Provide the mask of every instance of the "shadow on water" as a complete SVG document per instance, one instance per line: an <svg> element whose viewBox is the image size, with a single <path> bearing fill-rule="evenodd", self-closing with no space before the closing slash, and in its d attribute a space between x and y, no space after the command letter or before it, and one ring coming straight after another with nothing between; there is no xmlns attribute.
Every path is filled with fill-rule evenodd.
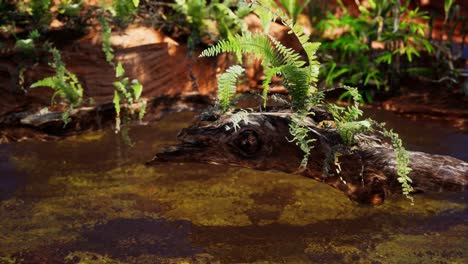
<svg viewBox="0 0 468 264"><path fill-rule="evenodd" d="M263 172L226 166L202 164L162 164L152 167L142 165L164 145L175 142L177 132L193 120L193 113L179 113L147 126L133 127L130 134L135 146L129 148L110 130L93 132L56 142L24 142L0 146L0 263L119 263L256 263L403 263L464 262L468 257L468 211L467 203L468 193L431 193L418 195L414 206L397 194L380 207L360 206L350 201L341 193L328 186L300 176L273 172ZM468 154L458 146L468 136L447 129L443 135L433 123L426 139L420 139L422 125L398 118L396 129L406 141L409 149L452 155L462 158ZM448 146L441 147L442 137L454 135L456 142L444 141ZM382 117L392 126L394 121L383 113L373 113Z"/></svg>
<svg viewBox="0 0 468 264"><path fill-rule="evenodd" d="M10 145L4 145L0 144L0 201L10 198L13 194L15 190L23 184L24 184L25 175L20 172L16 169L15 165L11 163L10 158Z"/></svg>
<svg viewBox="0 0 468 264"><path fill-rule="evenodd" d="M191 222L184 220L179 220L170 222L164 219L115 219L103 224L98 224L93 229L88 230L81 234L82 241L71 247L81 250L91 251L110 256L114 258L124 258L128 256L136 257L147 254L155 255L166 258L175 257L188 257L199 253L203 253L203 249L193 244L188 240L192 230Z"/></svg>

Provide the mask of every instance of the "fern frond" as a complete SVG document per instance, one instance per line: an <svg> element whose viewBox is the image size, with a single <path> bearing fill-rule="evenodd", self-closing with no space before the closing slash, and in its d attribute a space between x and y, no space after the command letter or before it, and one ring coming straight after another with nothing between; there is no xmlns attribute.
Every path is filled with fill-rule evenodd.
<svg viewBox="0 0 468 264"><path fill-rule="evenodd" d="M404 147L401 139L397 133L393 132L393 130L388 130L385 128L383 123L374 122L374 124L382 130L384 135L390 139L395 153L396 159L396 168L398 177L397 180L401 184L402 190L403 195L413 203L414 203L414 198L410 195L414 190L411 184L413 180L408 176L412 169L408 165L410 161L408 153Z"/></svg>
<svg viewBox="0 0 468 264"><path fill-rule="evenodd" d="M304 153L304 155L299 168L305 169L307 167L308 161L310 154L310 152L313 147L311 144L317 140L310 137L309 139L308 134L309 130L307 124L303 123L306 117L300 114L292 115L291 121L289 125L289 131L293 138L289 142L295 142L300 148Z"/></svg>
<svg viewBox="0 0 468 264"><path fill-rule="evenodd" d="M264 35L258 34L245 33L243 36L237 35L233 38L228 40L222 40L212 47L205 49L200 55L200 57L204 57L215 56L226 52L230 52L238 54L252 54L262 59L265 65L272 65L273 67L281 65L281 56L275 49L272 45L268 37Z"/></svg>
<svg viewBox="0 0 468 264"><path fill-rule="evenodd" d="M49 87L55 90L56 89L58 88L58 81L57 77L53 76L51 77L47 77L41 80L35 82L30 86L31 88L44 87Z"/></svg>
<svg viewBox="0 0 468 264"><path fill-rule="evenodd" d="M244 109L242 109L231 116L231 121L235 132L237 132L238 129L240 129L240 123L242 122L246 125L248 125L250 122L248 116L249 116L249 112L248 112Z"/></svg>
<svg viewBox="0 0 468 264"><path fill-rule="evenodd" d="M237 80L244 70L240 65L234 65L229 68L218 78L218 94L217 92L219 102L224 111L226 111L230 104L232 96L236 93L236 84Z"/></svg>
<svg viewBox="0 0 468 264"><path fill-rule="evenodd" d="M290 64L294 65L299 68L305 65L305 63L301 58L300 54L291 48L288 48L285 46L280 42L269 35L269 37L271 41L274 45L276 49L276 50L281 56L281 64Z"/></svg>
<svg viewBox="0 0 468 264"><path fill-rule="evenodd" d="M309 81L308 83L309 78L308 74L307 69L303 68L299 68L294 65L285 65L280 68L280 73L284 76L285 80L285 86L290 93L293 100L294 107L295 106L302 109L305 105L306 98L310 95L309 92Z"/></svg>
<svg viewBox="0 0 468 264"><path fill-rule="evenodd" d="M264 100L263 105L265 107L266 107L268 91L270 86L271 80L272 78L280 72L281 67L273 67L275 68L265 69L265 79L262 84L263 85L263 89L262 94Z"/></svg>

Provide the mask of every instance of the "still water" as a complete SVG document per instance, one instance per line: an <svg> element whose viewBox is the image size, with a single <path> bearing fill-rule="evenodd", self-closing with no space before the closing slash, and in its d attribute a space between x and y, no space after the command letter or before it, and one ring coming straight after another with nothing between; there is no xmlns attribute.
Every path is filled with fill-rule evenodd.
<svg viewBox="0 0 468 264"><path fill-rule="evenodd" d="M177 113L151 125L133 127L130 133L134 146L129 148L112 130L92 132L55 142L26 142L0 145L0 263L344 263L468 263L468 193L421 194L416 196L414 207L398 194L378 207L361 206L348 200L343 194L325 185L304 177L282 173L257 171L228 166L200 164L165 164L149 167L143 165L165 144L176 143L176 133L192 121L194 113ZM368 113L378 119L384 119L397 130L406 141L409 149L456 156L468 161L468 135L449 130L436 122L414 121L397 118L384 112L375 111Z"/></svg>

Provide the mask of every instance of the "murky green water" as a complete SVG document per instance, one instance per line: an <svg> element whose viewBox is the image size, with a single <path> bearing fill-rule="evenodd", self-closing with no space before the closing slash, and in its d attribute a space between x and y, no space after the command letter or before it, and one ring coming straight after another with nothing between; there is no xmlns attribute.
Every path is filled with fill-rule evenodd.
<svg viewBox="0 0 468 264"><path fill-rule="evenodd" d="M467 193L424 194L416 196L416 204L412 207L408 201L397 195L380 207L364 207L351 202L341 193L325 185L304 177L280 173L254 171L233 167L199 164L166 164L150 167L142 165L164 145L174 142L178 130L190 123L193 113L182 113L172 115L151 126L133 128L131 135L136 146L129 148L111 131L94 132L56 142L32 142L0 145L0 263L171 263L468 263L468 222Z"/></svg>

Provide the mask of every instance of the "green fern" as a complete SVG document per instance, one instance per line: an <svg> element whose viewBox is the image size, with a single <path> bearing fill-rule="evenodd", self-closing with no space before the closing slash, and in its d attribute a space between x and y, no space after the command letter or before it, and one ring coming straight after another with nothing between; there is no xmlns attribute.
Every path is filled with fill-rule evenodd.
<svg viewBox="0 0 468 264"><path fill-rule="evenodd" d="M124 77L125 71L120 61L115 68L116 72L117 81L112 84L115 86L113 102L116 114L116 133L120 131L121 117L120 113L122 101L129 104L128 110L131 115L133 115L134 111L131 105L139 100L141 96L143 90L143 86L135 79L130 82L128 77ZM143 100L141 107L138 111L138 117L141 121L145 113L146 108L146 104Z"/></svg>
<svg viewBox="0 0 468 264"><path fill-rule="evenodd" d="M111 36L111 28L108 21L107 21L105 16L101 15L99 18L101 28L102 36L102 51L104 52L105 56L107 62L113 66L114 66L114 61L113 63L114 57L114 51L112 47L110 38Z"/></svg>
<svg viewBox="0 0 468 264"><path fill-rule="evenodd" d="M397 174L398 176L397 180L401 184L402 190L403 195L413 203L414 203L414 198L410 195L414 190L412 186L411 187L412 180L409 176L411 169L408 165L410 160L409 155L403 145L402 141L397 133L393 132L393 130L388 130L383 126L386 124L374 122L375 125L381 129L384 135L390 139L395 153Z"/></svg>
<svg viewBox="0 0 468 264"><path fill-rule="evenodd" d="M304 154L303 158L300 164L300 168L303 169L307 168L308 161L310 154L311 150L313 147L311 144L316 141L316 139L312 139L308 137L309 131L308 125L303 120L307 120L306 116L300 114L292 115L291 121L289 125L289 131L293 138L289 142L295 142L303 152Z"/></svg>
<svg viewBox="0 0 468 264"><path fill-rule="evenodd" d="M218 79L218 99L220 104L225 112L229 106L231 102L231 98L232 98L236 91L236 84L238 77L245 71L242 67L238 65L233 65L226 70L226 72L221 75Z"/></svg>
<svg viewBox="0 0 468 264"><path fill-rule="evenodd" d="M317 87L319 68L320 65L315 54L321 43L310 43L301 26L294 24L280 9L273 12L267 8L270 4L266 1L254 1L249 5L253 10L258 12L267 18L273 20L281 18L284 24L291 28L290 33L295 35L298 39L306 52L308 58L305 62L300 54L294 50L286 47L276 39L264 33L245 33L226 40L221 40L218 44L203 51L200 56L215 56L225 52L230 52L234 53L239 57L243 54L252 54L262 59L262 64L265 70L266 78L263 83L263 93L264 101L263 105L266 106L266 101L270 83L272 78L276 75L284 76L284 86L289 91L292 98L294 108L300 110L305 110L309 102L315 102L307 99L318 91Z"/></svg>
<svg viewBox="0 0 468 264"><path fill-rule="evenodd" d="M47 77L32 84L30 88L43 87L47 87L51 88L55 91L51 99L51 103L53 104L57 95L61 97L62 103L66 105L66 109L62 115L63 122L65 126L70 120L69 116L72 110L80 105L83 101L83 88L75 74L72 73L67 70L61 58L60 52L55 48L51 47L49 50L53 56L53 62L50 63L50 66L55 69L55 76Z"/></svg>
<svg viewBox="0 0 468 264"><path fill-rule="evenodd" d="M204 50L200 56L215 56L225 52L235 53L239 57L245 54L251 54L261 58L265 73L265 79L263 83L263 106L265 107L269 88L272 78L277 75L284 77L284 85L292 99L292 105L295 111L289 126L289 131L292 137L291 142L295 142L304 153L300 168L306 169L311 150L316 139L309 137L311 129L305 121L308 115L314 114L313 108L323 104L325 93L317 88L320 64L317 59L316 53L321 44L317 42L309 42L309 37L305 35L302 27L296 24L279 10L271 11L264 7L271 5L266 1L252 1L249 6L261 14L263 24L268 20L273 21L280 18L283 23L291 29L289 33L295 35L299 41L307 56L305 61L299 53L286 47L277 40L265 33L246 33L221 41L214 46ZM341 170L338 150L353 151L349 146L356 143L355 136L359 133L372 131L374 122L370 120L359 120L363 113L359 108L359 104L362 100L361 96L356 88L344 86L349 96L353 99L354 103L347 107L343 107L328 103L328 109L333 116L337 131L345 144L338 144L329 157L333 159L334 164ZM407 165L409 161L408 155L402 146L402 142L394 132L384 130L384 134L391 139L396 152L398 180L402 185L403 194L412 199L409 195L412 191L411 180L408 176L410 170ZM245 69L236 65L229 68L218 80L218 98L220 106L226 111L231 103L231 99L236 91L236 81ZM239 128L242 121L247 122L248 118L245 111L240 111L232 117L235 131ZM328 157L325 161L324 171L328 173Z"/></svg>
<svg viewBox="0 0 468 264"><path fill-rule="evenodd" d="M218 55L222 53L231 52L237 54L251 54L260 58L263 60L263 64L267 66L278 66L282 65L280 56L278 52L274 48L271 44L270 40L266 35L258 34L252 34L247 32L243 35L236 35L234 38L226 40L222 40L214 46L206 49L200 54L200 57L205 57L214 56Z"/></svg>
<svg viewBox="0 0 468 264"><path fill-rule="evenodd" d="M302 67L306 63L300 60L300 55L292 50L287 48L267 35L246 33L242 36L237 35L234 39L224 40L220 41L218 44L203 51L200 56L215 56L225 52L230 52L238 54L252 54L262 59L262 65L266 68L267 78L263 84L264 88L264 96L265 100L271 78L278 73L285 78L285 87L290 91L295 107L299 109L303 107L308 96L315 90L311 88L311 77L309 67Z"/></svg>
<svg viewBox="0 0 468 264"><path fill-rule="evenodd" d="M251 123L249 119L249 113L247 110L243 109L241 109L241 110L235 113L231 116L231 122L234 130L236 133L239 128L240 130L241 123L243 123L247 126L250 122ZM226 130L229 130L230 128L231 127L226 127Z"/></svg>
<svg viewBox="0 0 468 264"><path fill-rule="evenodd" d="M132 20L134 16L137 12L137 9L139 4L139 0L112 0L112 10L115 17L115 20L119 25L123 26L127 26Z"/></svg>

